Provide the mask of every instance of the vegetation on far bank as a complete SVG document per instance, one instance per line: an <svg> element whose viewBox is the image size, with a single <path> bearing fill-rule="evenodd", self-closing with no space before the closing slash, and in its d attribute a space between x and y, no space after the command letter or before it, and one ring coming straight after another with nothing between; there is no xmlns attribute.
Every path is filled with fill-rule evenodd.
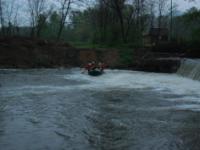
<svg viewBox="0 0 200 150"><path fill-rule="evenodd" d="M39 1L25 0L24 5L27 9L22 9L19 15L19 9L17 6L16 0L0 0L0 36L18 36L35 37L45 39L59 40L61 39L70 43L75 46L80 47L94 48L99 47L125 47L132 48L145 46L144 41L144 34L149 32L151 28L168 29L168 37L167 41L179 43L185 43L192 48L199 47L200 39L200 10L194 7L183 13L178 13L178 11L173 3L170 5L171 0L122 0L94 0L89 2L77 0L57 0L53 3L46 0ZM84 9L75 9L73 5L85 5ZM20 14L28 14L25 16L23 15L24 20Z"/></svg>
<svg viewBox="0 0 200 150"><path fill-rule="evenodd" d="M27 8L21 10L22 19L18 12L20 8L16 4L16 0L0 0L0 58L1 66L5 66L8 64L11 66L26 66L36 67L41 66L50 67L74 65L81 65L76 58L79 54L78 51L82 49L88 49L92 50L103 49L109 51L117 49L120 56L120 63L126 66L139 64L144 61L158 56L151 53L171 53L163 55L170 56L178 56L182 55L190 57L200 57L200 53L199 49L200 45L200 10L194 7L182 13L177 13L176 7L169 7L171 0L94 0L82 9L74 9L74 5L86 4L86 1L74 0L55 0L56 7L52 7L51 3L46 0L25 0L23 5ZM151 33L151 29L158 32ZM147 38L151 40L146 43ZM163 41L162 36L165 37ZM164 33L161 31L167 31Z"/></svg>

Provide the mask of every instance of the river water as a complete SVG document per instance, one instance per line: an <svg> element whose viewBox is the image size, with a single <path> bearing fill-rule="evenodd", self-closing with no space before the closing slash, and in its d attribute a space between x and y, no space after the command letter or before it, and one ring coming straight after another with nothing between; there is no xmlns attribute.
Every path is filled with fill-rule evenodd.
<svg viewBox="0 0 200 150"><path fill-rule="evenodd" d="M92 77L85 74L81 74L79 69L34 69L32 70L0 70L0 150L199 150L200 146L200 82L174 74L162 74L138 72L134 71L106 70L105 74L99 77Z"/></svg>

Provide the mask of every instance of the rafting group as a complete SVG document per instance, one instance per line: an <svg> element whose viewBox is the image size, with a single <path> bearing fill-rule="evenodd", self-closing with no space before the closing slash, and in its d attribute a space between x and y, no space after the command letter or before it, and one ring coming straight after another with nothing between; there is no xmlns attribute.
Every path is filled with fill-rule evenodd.
<svg viewBox="0 0 200 150"><path fill-rule="evenodd" d="M85 65L83 73L85 73L87 71L89 75L94 76L98 76L103 74L104 72L104 70L106 66L105 64L101 62L97 63L94 61L90 62L89 62Z"/></svg>

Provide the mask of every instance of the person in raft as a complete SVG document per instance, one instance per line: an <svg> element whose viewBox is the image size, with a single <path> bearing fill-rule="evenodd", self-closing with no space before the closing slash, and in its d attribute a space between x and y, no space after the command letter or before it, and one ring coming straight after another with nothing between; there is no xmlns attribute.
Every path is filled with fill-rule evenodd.
<svg viewBox="0 0 200 150"><path fill-rule="evenodd" d="M95 61L92 61L90 70L87 71L92 71L96 70L97 66Z"/></svg>
<svg viewBox="0 0 200 150"><path fill-rule="evenodd" d="M89 72L90 71L92 67L92 63L90 62L89 62L84 66L82 73L85 73L87 70Z"/></svg>
<svg viewBox="0 0 200 150"><path fill-rule="evenodd" d="M98 64L98 69L100 72L104 72L105 67L106 67L104 63L100 62Z"/></svg>
<svg viewBox="0 0 200 150"><path fill-rule="evenodd" d="M85 65L84 70L82 73L85 73L87 71L88 72L96 70L102 72L103 72L105 68L105 64L101 62L97 63L99 64L97 66L95 61L91 61L93 62L89 62Z"/></svg>

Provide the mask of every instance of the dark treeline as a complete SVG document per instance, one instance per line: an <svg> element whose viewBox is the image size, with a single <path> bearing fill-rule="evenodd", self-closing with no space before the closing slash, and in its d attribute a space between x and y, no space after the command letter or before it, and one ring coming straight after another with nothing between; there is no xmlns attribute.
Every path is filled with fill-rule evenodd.
<svg viewBox="0 0 200 150"><path fill-rule="evenodd" d="M111 46L119 45L142 46L144 45L144 34L148 32L151 28L156 28L160 30L167 29L168 33L168 41L185 42L190 43L193 45L200 43L200 10L196 8L192 8L186 12L182 13L177 13L175 5L170 4L171 0L95 0L91 1L71 0L57 0L52 2L45 0L26 0L26 6L22 11L16 0L0 0L0 24L1 28L0 32L1 36L28 36L48 39L63 40L75 43L83 43L104 45ZM81 8L77 9L79 5Z"/></svg>

